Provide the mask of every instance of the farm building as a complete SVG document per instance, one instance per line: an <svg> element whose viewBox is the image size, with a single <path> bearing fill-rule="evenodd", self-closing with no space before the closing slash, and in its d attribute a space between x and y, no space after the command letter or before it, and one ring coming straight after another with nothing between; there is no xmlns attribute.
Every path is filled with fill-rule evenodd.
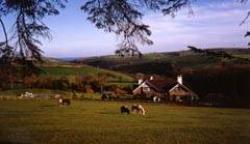
<svg viewBox="0 0 250 144"><path fill-rule="evenodd" d="M167 92L168 87L172 85L173 86L174 86L173 82L171 85L168 81L160 80L156 80L151 76L152 77L148 80L142 81L144 80L139 80L138 83L138 87L133 90L133 95L142 95L147 97L148 98L152 97L153 96L157 96L163 98L163 97L165 98L168 94L168 90Z"/></svg>
<svg viewBox="0 0 250 144"><path fill-rule="evenodd" d="M195 101L199 100L198 99L198 95L189 88L183 84L182 77L183 76L178 76L177 80L177 84L172 88L169 91L169 100L172 101L182 103L189 103Z"/></svg>
<svg viewBox="0 0 250 144"><path fill-rule="evenodd" d="M151 77L149 80L144 80L146 81L139 80L138 82L139 86L133 90L133 95L139 95L144 96L147 98L151 98L155 96L174 102L183 103L191 102L197 100L198 100L198 95L189 88L183 84L182 76L178 76L176 82L174 82L163 80L156 80Z"/></svg>

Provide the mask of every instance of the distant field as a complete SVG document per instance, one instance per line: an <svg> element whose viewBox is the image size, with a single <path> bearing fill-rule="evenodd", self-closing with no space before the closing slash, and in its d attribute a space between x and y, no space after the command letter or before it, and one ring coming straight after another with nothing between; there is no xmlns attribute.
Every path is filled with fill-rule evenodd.
<svg viewBox="0 0 250 144"><path fill-rule="evenodd" d="M179 69L198 69L206 67L210 67L222 62L230 64L237 64L242 63L242 60L236 59L225 59L218 57L206 56L189 51L180 51L178 52L172 52L154 53L144 54L142 58L135 57L131 57L123 59L117 56L111 56L95 57L84 59L83 60L79 59L78 62L94 66L99 66L103 68L119 71L125 73L133 74L140 73L149 74L170 75L174 73L173 70L179 71ZM210 51L219 52L223 51L236 57L241 58L246 58L250 60L250 50L245 48L216 48L214 49L209 49ZM248 63L249 65L249 60Z"/></svg>
<svg viewBox="0 0 250 144"><path fill-rule="evenodd" d="M85 65L79 66L69 65L69 64L67 65L63 65L45 66L41 66L42 71L44 71L43 76L61 77L64 76L68 77L71 76L88 76L86 75L98 76L98 74L105 74L108 76L108 80L111 81L124 81L126 82L135 80L133 78L127 75L113 71L109 70L101 69L94 67Z"/></svg>
<svg viewBox="0 0 250 144"><path fill-rule="evenodd" d="M248 54L235 55L236 57L245 58L249 59L250 61L250 53Z"/></svg>
<svg viewBox="0 0 250 144"><path fill-rule="evenodd" d="M22 94L24 94L26 92L30 92L34 94L41 94L45 95L54 96L55 94L59 94L63 96L68 96L72 94L72 92L70 91L57 90L41 89L14 89L16 90L12 90L0 91L0 96L6 97L6 99L15 99Z"/></svg>
<svg viewBox="0 0 250 144"><path fill-rule="evenodd" d="M121 144L125 143L140 144L160 144L164 143L171 144L250 144L250 110L242 109L229 109L207 108L172 106L161 104L143 104L147 112L146 116L132 114L130 115L121 115L118 108L124 103L118 102L80 101L73 101L71 107L66 107L58 106L55 101L37 100L32 101L30 100L8 100L6 101L0 101L0 143L32 143L75 144L86 143ZM131 105L130 102L125 104Z"/></svg>
<svg viewBox="0 0 250 144"><path fill-rule="evenodd" d="M208 66L213 65L219 61L219 59L218 58L206 57L200 55L194 54L188 54L182 55L178 54L174 55L175 54L161 53L151 53L153 54L148 54L144 55L142 59L138 58L139 57L128 58L123 60L122 61L120 57L111 56L107 57L102 57L97 59L93 58L87 59L83 61L82 62L89 65L96 66L98 66L97 65L106 69L109 69L131 74L141 73L148 74L154 74L165 75L169 73L173 73L174 69L179 68L191 68L195 69L205 67L203 66Z"/></svg>
<svg viewBox="0 0 250 144"><path fill-rule="evenodd" d="M12 90L0 91L0 98L8 100L15 100L19 97L26 92L30 92L34 94L35 95L41 95L43 96L39 99L53 98L56 94L60 94L62 96L66 98L72 98L73 94L72 91L68 90L69 91L58 90L40 89L14 89L16 90ZM100 100L101 98L101 94L99 93L90 94L86 93L79 92L75 92L75 95L76 93L78 99L83 99L96 100Z"/></svg>

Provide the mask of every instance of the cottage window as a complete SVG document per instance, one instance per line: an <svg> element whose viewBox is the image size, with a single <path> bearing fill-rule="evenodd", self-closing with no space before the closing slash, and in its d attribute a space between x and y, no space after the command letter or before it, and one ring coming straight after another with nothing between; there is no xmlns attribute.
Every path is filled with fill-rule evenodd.
<svg viewBox="0 0 250 144"><path fill-rule="evenodd" d="M148 87L143 87L143 91L145 92L149 92L150 90L150 88Z"/></svg>

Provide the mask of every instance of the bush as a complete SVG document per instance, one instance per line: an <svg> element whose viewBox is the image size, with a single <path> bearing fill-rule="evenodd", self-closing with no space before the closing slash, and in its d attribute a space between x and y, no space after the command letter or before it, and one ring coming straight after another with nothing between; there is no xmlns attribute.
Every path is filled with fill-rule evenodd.
<svg viewBox="0 0 250 144"><path fill-rule="evenodd" d="M207 99L208 96L210 100L213 99L215 104L216 102L218 105L238 107L249 107L250 101L250 96L249 98L250 91L249 87L250 83L250 66L248 65L217 65L212 67L196 70L191 73L185 73L184 76L185 80L190 86L194 91L200 95L200 101L204 101L206 102L208 98ZM221 95L219 99L217 95Z"/></svg>

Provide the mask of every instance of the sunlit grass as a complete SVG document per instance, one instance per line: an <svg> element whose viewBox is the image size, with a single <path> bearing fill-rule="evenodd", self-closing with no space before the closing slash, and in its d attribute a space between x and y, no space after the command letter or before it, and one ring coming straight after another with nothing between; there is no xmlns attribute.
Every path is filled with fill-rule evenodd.
<svg viewBox="0 0 250 144"><path fill-rule="evenodd" d="M75 144L84 143L134 143L138 144L153 143L157 144L162 143L174 144L178 143L185 144L201 144L205 143L212 144L218 143L223 144L236 144L234 143L248 144L250 140L250 110L240 109L230 109L208 108L192 107L174 106L170 106L163 104L143 104L147 112L145 116L133 114L129 115L121 115L118 108L124 103L120 102L83 101L73 101L71 106L68 107L58 106L56 102L52 100L48 101L44 100L17 100L9 101L0 101L0 143L6 142L7 143L77 143ZM128 105L133 104L124 102Z"/></svg>
<svg viewBox="0 0 250 144"><path fill-rule="evenodd" d="M126 82L135 80L133 78L125 74L109 70L102 69L98 69L94 67L88 66L82 66L78 67L71 65L73 66L65 66L59 65L57 66L41 67L44 73L41 74L44 76L60 77L65 76L65 77L74 76L86 76L90 75L94 76L98 76L98 74L106 74L109 81L124 81Z"/></svg>

